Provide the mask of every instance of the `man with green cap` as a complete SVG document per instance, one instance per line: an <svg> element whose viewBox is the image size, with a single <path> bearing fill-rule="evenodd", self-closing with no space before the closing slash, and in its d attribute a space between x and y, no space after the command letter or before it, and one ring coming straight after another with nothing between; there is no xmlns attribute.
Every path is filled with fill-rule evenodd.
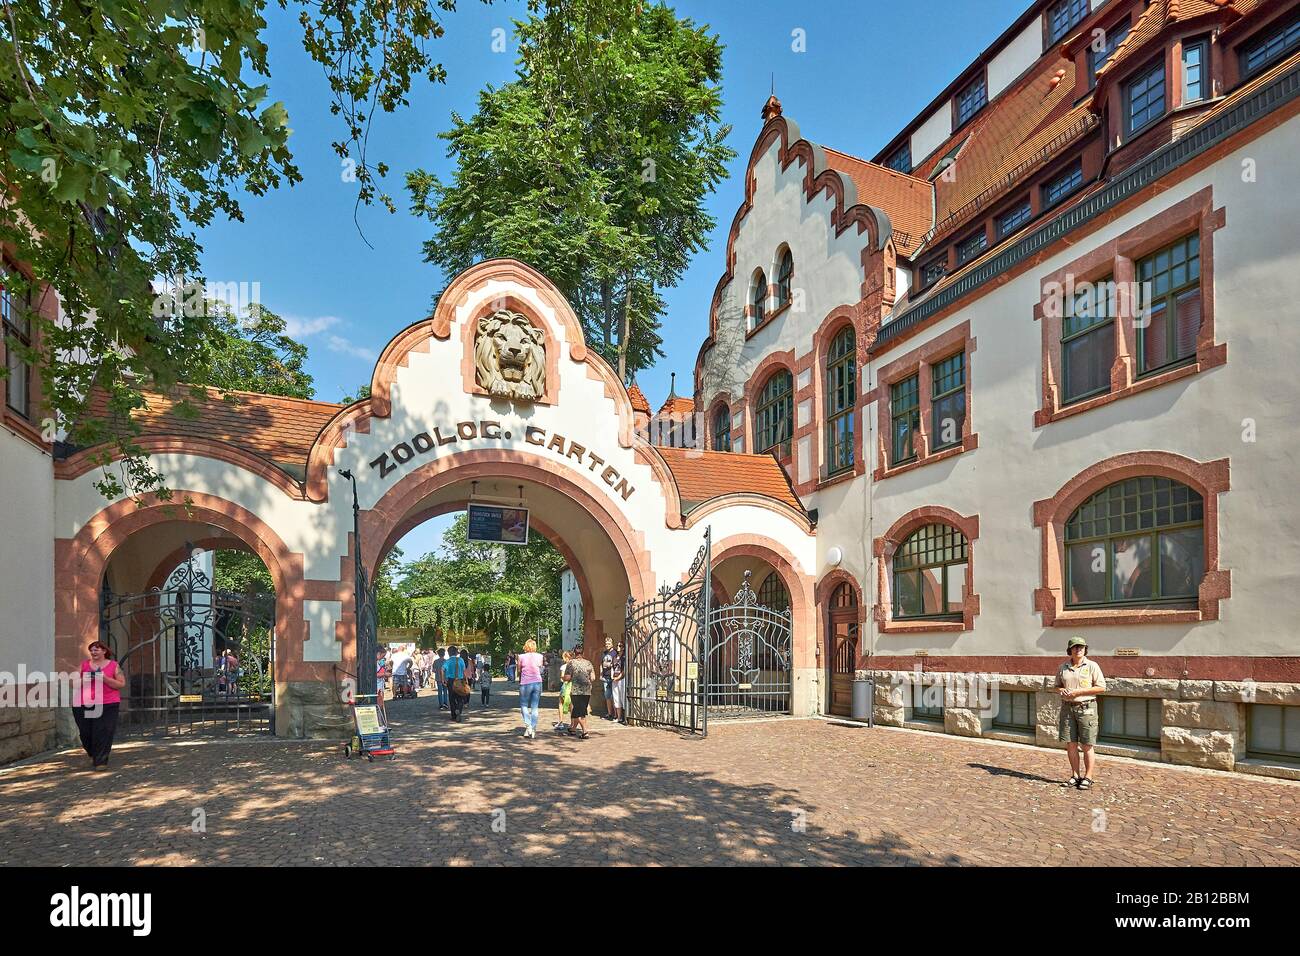
<svg viewBox="0 0 1300 956"><path fill-rule="evenodd" d="M1099 719L1097 697L1106 690L1105 680L1100 667L1086 656L1087 644L1081 637L1074 636L1067 643L1068 661L1062 664L1058 670L1056 684L1062 699L1062 704L1058 730L1059 739L1066 742L1068 755L1073 773L1068 784L1084 790L1093 787L1094 747L1097 739ZM1082 774L1080 764L1080 745L1083 752Z"/></svg>

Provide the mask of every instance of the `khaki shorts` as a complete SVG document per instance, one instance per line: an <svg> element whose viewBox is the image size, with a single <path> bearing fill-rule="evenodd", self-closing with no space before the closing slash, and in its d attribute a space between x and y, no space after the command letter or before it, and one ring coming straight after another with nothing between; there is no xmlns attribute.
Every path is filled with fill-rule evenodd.
<svg viewBox="0 0 1300 956"><path fill-rule="evenodd" d="M1099 717L1096 700L1081 704L1063 703L1058 726L1058 740L1082 744L1086 746L1094 746L1097 741Z"/></svg>

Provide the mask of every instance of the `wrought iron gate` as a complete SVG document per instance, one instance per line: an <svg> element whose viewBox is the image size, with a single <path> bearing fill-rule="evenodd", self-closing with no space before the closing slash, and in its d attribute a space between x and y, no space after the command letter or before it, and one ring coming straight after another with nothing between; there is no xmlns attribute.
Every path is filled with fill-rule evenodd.
<svg viewBox="0 0 1300 956"><path fill-rule="evenodd" d="M711 562L710 530L706 530L704 543L700 548L685 580L671 588L664 584L656 597L638 605L629 595L625 627L625 650L626 711L628 724L671 729L690 734L707 734L707 713L701 664L709 610Z"/></svg>
<svg viewBox="0 0 1300 956"><path fill-rule="evenodd" d="M706 660L706 704L709 716L715 718L767 716L790 713L792 684L791 614L789 610L778 610L760 605L750 584L751 572L746 569L741 587L729 604L716 607L710 611Z"/></svg>
<svg viewBox="0 0 1300 956"><path fill-rule="evenodd" d="M627 719L629 724L672 729L686 733L707 735L708 719L790 714L792 693L792 639L791 612L762 606L750 585L751 572L746 570L742 586L728 605L712 605L711 529L705 529L705 539L684 581L673 587L663 586L654 599L638 604L629 596L624 636Z"/></svg>
<svg viewBox="0 0 1300 956"><path fill-rule="evenodd" d="M119 727L123 733L189 733L207 731L274 732L274 595L254 592L239 593L214 590L208 577L190 559L172 572L164 586L139 594L116 596L106 593L101 621L101 639L109 644L126 677Z"/></svg>

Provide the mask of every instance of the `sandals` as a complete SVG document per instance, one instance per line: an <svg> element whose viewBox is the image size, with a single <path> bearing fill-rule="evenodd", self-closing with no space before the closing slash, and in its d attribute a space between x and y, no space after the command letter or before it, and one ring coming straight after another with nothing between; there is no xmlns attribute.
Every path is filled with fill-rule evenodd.
<svg viewBox="0 0 1300 956"><path fill-rule="evenodd" d="M1093 782L1090 778L1084 777L1078 782L1078 789L1083 790L1088 790L1092 788Z"/></svg>
<svg viewBox="0 0 1300 956"><path fill-rule="evenodd" d="M1072 775L1065 786L1069 787L1077 788L1082 778L1077 775Z"/></svg>

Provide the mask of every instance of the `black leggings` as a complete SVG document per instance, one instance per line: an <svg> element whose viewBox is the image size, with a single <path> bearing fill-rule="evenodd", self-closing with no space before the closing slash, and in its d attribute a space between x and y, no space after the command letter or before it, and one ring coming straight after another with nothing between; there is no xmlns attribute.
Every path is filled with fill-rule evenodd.
<svg viewBox="0 0 1300 956"><path fill-rule="evenodd" d="M489 705L490 686L488 685L481 686L481 701L482 705Z"/></svg>
<svg viewBox="0 0 1300 956"><path fill-rule="evenodd" d="M87 717L87 707L73 707L74 719L77 725L82 745L86 752L92 759L94 766L107 765L118 720L119 703L102 704L102 713L97 717Z"/></svg>

